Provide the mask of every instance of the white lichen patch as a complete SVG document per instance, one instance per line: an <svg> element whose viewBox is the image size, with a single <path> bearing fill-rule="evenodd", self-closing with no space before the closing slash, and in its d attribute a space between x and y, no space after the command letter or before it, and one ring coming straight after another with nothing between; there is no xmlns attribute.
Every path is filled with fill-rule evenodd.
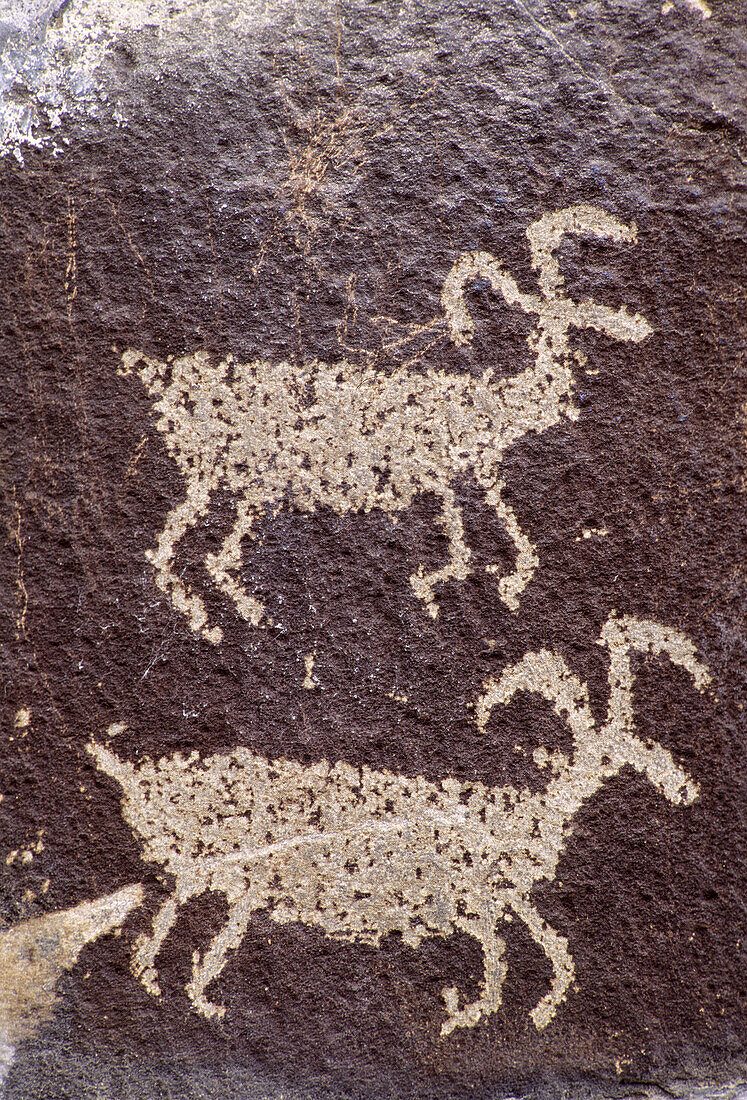
<svg viewBox="0 0 747 1100"><path fill-rule="evenodd" d="M225 967L228 952L239 946L254 912L265 910L278 923L297 921L323 929L331 937L375 945L393 931L414 948L426 937L465 931L481 943L485 973L477 1000L463 1005L456 987L442 990L447 1016L440 1035L475 1025L498 1009L507 968L499 925L513 914L523 922L552 965L551 987L530 1014L538 1030L548 1025L566 997L576 970L565 938L547 924L530 900L534 884L553 880L579 808L626 765L637 769L674 805L687 805L697 797L698 787L660 744L643 744L633 724L631 649L654 655L664 653L690 673L699 691L709 682L708 670L696 659L691 641L673 629L612 614L599 639L610 651L608 720L598 730L588 704L588 691L559 654L545 650L530 653L487 684L475 710L477 726L486 732L494 706L507 704L517 692L536 692L547 700L572 732L572 757L545 749L534 756L536 764L549 770L545 791L488 786L445 778L439 782L324 759L309 767L287 759L269 760L244 748L203 759L196 753L130 763L96 741L87 746L99 768L120 783L124 817L142 841L144 859L158 863L175 878L174 890L154 919L152 934L138 938L132 969L152 994L159 995L156 958L183 904L209 890L226 895L229 919L202 956L196 952L187 991L194 1006L206 1017L221 1016L225 1009L209 1000L207 989Z"/></svg>
<svg viewBox="0 0 747 1100"><path fill-rule="evenodd" d="M6 31L0 52L0 155L11 153L23 164L23 146L41 147L44 132L58 129L63 115L74 109L94 111L97 105L99 86L98 70L117 39L126 31L157 24L157 8L165 5L145 0L130 0L125 4L115 4L108 0L73 0L68 4L29 0L25 3L11 4L5 24Z"/></svg>
<svg viewBox="0 0 747 1100"><path fill-rule="evenodd" d="M245 53L252 49L258 29L292 19L299 28L320 17L319 3L306 0L263 0L262 4L231 0L51 0L0 0L0 156L10 153L23 163L23 146L39 147L54 140L65 114L76 112L95 116L108 101L117 124L127 121L111 96L110 80L104 64L118 43L143 37L155 43L155 57L139 56L139 69L160 78L166 71L179 69L184 58L213 60L240 42Z"/></svg>
<svg viewBox="0 0 747 1100"><path fill-rule="evenodd" d="M96 901L83 903L73 908L27 921L0 934L0 1084L12 1061L16 1044L51 1016L55 1000L55 986L63 972L72 968L84 946L121 925L131 911L143 901L143 891L141 885L131 885Z"/></svg>
<svg viewBox="0 0 747 1100"><path fill-rule="evenodd" d="M169 513L155 549L148 552L159 585L195 631L214 644L222 639L221 628L210 624L202 597L188 588L173 565L177 546L189 528L206 517L215 491L228 488L236 500L236 519L221 548L204 559L207 572L244 619L256 626L269 621L264 605L241 581L243 539L257 540L261 519L290 503L301 513L325 506L342 515L379 509L392 517L410 506L417 495L430 492L442 501L437 521L448 538L448 558L442 568L427 572L422 564L410 579L412 590L434 619L438 614L435 586L469 576L472 552L464 540L463 518L453 490L456 479L473 475L504 525L517 553L514 570L497 582L500 599L514 611L539 562L533 546L503 498L499 472L504 451L530 432L541 433L566 418L576 420L569 328L589 327L622 341L642 341L652 330L641 315L610 309L591 300L577 303L564 296L556 251L564 233L587 234L617 242L635 241L636 231L592 206L576 206L541 217L527 231L534 270L538 272L541 294L524 293L499 261L484 251L465 254L453 265L442 286L443 323L451 339L460 346L470 342L474 326L465 301L465 288L478 279L486 280L505 301L536 318L536 328L527 339L535 360L515 377L501 377L500 362L477 378L429 367L425 371L401 367L388 374L369 366L315 361L300 367L261 360L241 364L230 357L215 365L205 351L164 362L130 349L123 354L123 374L136 370L154 401L158 428L185 481L186 497Z"/></svg>

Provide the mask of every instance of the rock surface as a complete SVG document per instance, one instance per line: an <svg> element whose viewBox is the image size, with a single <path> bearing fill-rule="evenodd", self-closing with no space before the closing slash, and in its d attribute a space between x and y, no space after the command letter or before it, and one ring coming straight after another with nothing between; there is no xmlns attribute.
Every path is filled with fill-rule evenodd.
<svg viewBox="0 0 747 1100"><path fill-rule="evenodd" d="M61 968L53 1016L21 1032L5 1085L8 1098L241 1097L694 1097L745 1097L744 596L745 484L743 11L730 0L455 3L336 0L326 3L69 2L10 6L2 18L0 167L2 431L3 750L0 765L4 934L109 895L146 899Z"/></svg>

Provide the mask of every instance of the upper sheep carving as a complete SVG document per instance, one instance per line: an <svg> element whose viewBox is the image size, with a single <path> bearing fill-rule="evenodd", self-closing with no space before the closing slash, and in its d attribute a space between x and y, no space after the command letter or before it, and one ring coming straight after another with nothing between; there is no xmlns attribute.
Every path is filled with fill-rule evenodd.
<svg viewBox="0 0 747 1100"><path fill-rule="evenodd" d="M411 578L412 588L434 618L439 613L433 587L451 578L462 580L470 573L470 556L452 483L470 471L505 525L518 554L513 571L499 580L499 596L512 611L538 565L537 553L502 497L499 473L503 452L529 432L541 433L566 417L577 420L568 334L570 327L590 327L619 340L640 342L653 331L643 317L588 301L577 303L565 296L556 253L563 234L587 234L617 242L634 242L637 231L592 206L580 205L542 216L527 229L533 269L538 273L540 294L524 293L496 257L482 251L463 254L445 278L441 296L447 333L458 347L470 343L474 327L464 299L465 286L481 277L509 304L536 317L536 328L527 339L535 361L515 377L503 377L492 367L477 378L430 368L423 371L401 366L390 374L342 361L332 364L315 361L300 367L260 360L241 365L230 356L215 367L205 352L163 362L131 349L123 354L124 374L136 367L160 415L157 425L186 482L186 498L170 511L155 550L147 552L159 586L188 619L192 629L214 644L222 639L221 627L209 624L204 602L173 570L176 546L187 530L207 514L214 491L226 487L236 495L237 519L218 552L208 554L204 564L219 588L232 599L242 617L255 625L268 620L263 604L246 590L240 576L242 539L256 536L256 521L268 507L277 510L287 501L303 512L326 506L341 514L379 509L391 515L409 507L416 495L431 491L443 502L439 520L449 538L448 560L442 568L427 574L422 564Z"/></svg>

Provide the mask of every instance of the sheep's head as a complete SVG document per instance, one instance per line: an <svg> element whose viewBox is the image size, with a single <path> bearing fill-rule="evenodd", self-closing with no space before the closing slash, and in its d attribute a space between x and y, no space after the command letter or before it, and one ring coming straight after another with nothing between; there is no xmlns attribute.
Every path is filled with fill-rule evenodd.
<svg viewBox="0 0 747 1100"><path fill-rule="evenodd" d="M571 399L573 357L568 337L570 327L592 328L620 341L640 342L651 334L652 328L640 314L631 314L625 308L614 310L591 299L577 303L565 295L556 252L565 234L581 234L606 239L613 243L634 242L638 233L635 226L626 226L597 208L581 205L544 215L527 229L532 265L537 274L540 294L524 293L500 261L489 253L480 251L465 253L455 262L444 281L441 298L446 326L453 342L461 348L471 343L475 325L465 302L465 287L482 279L503 296L506 303L536 317L536 327L527 340L536 362L506 386L533 394L532 406L543 405L550 418L542 417L542 427L555 422L560 411L574 420L578 417L579 407ZM539 428L534 412L523 429Z"/></svg>

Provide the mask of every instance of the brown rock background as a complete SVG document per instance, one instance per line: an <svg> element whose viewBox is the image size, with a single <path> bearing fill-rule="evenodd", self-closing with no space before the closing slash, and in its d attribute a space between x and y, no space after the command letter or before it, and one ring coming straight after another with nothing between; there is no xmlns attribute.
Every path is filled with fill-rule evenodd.
<svg viewBox="0 0 747 1100"><path fill-rule="evenodd" d="M173 42L147 29L118 38L101 68L98 110L64 119L65 140L0 164L0 306L3 670L2 853L22 849L43 830L43 852L5 864L1 913L8 926L143 881L149 899L121 934L90 945L60 986L56 1019L19 1051L5 1090L13 1097L320 1095L362 1097L554 1096L564 1089L634 1096L636 1084L737 1076L744 1051L744 124L739 5L724 1L707 20L685 3L664 15L658 3L362 3L345 0L326 8L279 7L246 38L196 20ZM443 984L475 989L483 971L479 946L467 936L428 940L416 952L389 936L379 949L335 943L309 928L257 919L216 986L228 1010L222 1024L202 1021L183 994L193 951L212 936L226 914L219 895L189 905L161 954L162 1000L149 997L129 973L129 943L168 893L168 878L141 860L113 784L95 771L83 745L114 721L129 724L117 750L131 758L180 750L227 751L238 745L307 762L325 757L415 774L540 786L530 749L566 735L547 707L517 699L486 743L467 711L484 681L530 649L557 648L589 687L598 718L606 706L606 654L594 644L611 608L685 630L714 674L713 692L699 697L685 674L658 660L638 663L637 730L665 745L702 786L692 808L673 807L630 770L608 784L581 813L556 879L532 895L547 920L569 940L579 983L547 1032L537 1033L526 1015L546 989L550 967L517 921L510 928L504 1006L484 1025L439 1042ZM644 345L621 344L585 330L570 337L599 374L577 373L581 418L522 441L505 455L506 498L537 547L541 566L512 616L482 565L513 560L507 538L469 480L458 488L478 569L467 581L443 586L435 622L412 596L408 578L423 558L436 568L445 549L432 524L436 501L423 496L394 528L384 516L279 513L243 560L278 628L253 631L209 583L200 564L231 528L233 503L226 496L182 543L177 563L225 633L220 648L199 640L157 587L145 555L183 489L137 377L117 375L122 350L133 345L160 357L206 349L216 356L371 361L384 372L416 354L451 371L522 368L528 320L485 289L471 296L476 338L468 352L443 341L388 346L438 313L442 280L461 251L482 248L501 257L523 287L534 289L524 230L545 212L585 201L638 226L638 244L617 247L566 238L560 256L569 294L641 311L655 331ZM315 650L318 691L303 690L304 656ZM584 528L605 528L607 537L576 540ZM13 726L22 707L32 712L29 727Z"/></svg>

